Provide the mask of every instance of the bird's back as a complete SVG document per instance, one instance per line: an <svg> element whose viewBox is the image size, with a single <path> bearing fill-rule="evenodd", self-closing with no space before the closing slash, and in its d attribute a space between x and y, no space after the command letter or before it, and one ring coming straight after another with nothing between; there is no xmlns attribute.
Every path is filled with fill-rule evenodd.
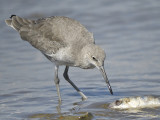
<svg viewBox="0 0 160 120"><path fill-rule="evenodd" d="M93 35L81 24L77 21L67 17L56 17L58 16L52 17L44 18L36 20L30 20L18 17L13 15L10 20L6 20L6 23L18 31L22 39L27 41L33 46L38 49L45 54L48 54L55 53L60 49L68 46L72 46L72 47L78 44L80 48L79 49L85 44L94 43Z"/></svg>

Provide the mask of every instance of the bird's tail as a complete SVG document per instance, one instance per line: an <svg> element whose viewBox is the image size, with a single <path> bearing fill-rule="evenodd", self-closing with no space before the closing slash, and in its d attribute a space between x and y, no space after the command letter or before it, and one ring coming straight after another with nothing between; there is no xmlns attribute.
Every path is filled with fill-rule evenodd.
<svg viewBox="0 0 160 120"><path fill-rule="evenodd" d="M25 19L17 16L15 15L11 15L10 19L5 20L6 24L11 27L18 31L19 31L22 26L28 25L34 23L34 21L32 20Z"/></svg>

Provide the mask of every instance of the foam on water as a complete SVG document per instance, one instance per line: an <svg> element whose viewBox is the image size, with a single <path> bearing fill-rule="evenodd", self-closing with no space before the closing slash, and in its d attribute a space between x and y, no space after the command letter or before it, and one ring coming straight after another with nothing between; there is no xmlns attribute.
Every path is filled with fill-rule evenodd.
<svg viewBox="0 0 160 120"><path fill-rule="evenodd" d="M117 100L114 102L110 104L109 105L110 108L117 109L123 109L138 108L146 108L150 107L148 108L156 107L160 106L160 99L159 97L151 96L146 96L142 97L138 96L139 97L134 97L122 98L118 100Z"/></svg>

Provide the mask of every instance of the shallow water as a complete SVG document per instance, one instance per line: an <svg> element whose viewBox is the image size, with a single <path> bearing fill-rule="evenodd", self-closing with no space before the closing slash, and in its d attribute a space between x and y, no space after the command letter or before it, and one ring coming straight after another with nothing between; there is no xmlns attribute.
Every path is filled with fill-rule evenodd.
<svg viewBox="0 0 160 120"><path fill-rule="evenodd" d="M13 0L15 1L6 0L4 1L0 1L0 12L1 16L0 21L0 37L1 35L0 44L0 119L5 120L11 120L50 119L59 119L64 116L74 116L83 115L87 113L93 115L93 119L101 120L114 119L120 120L129 119L139 119L143 120L150 119L160 119L159 112L160 112L160 108L146 108L139 111L128 111L126 110L120 111L108 109L107 103L108 104L118 99L131 96L156 95L160 95L160 42L159 38L160 32L160 1L156 0L136 0L132 1L122 0L113 1L105 0L80 1L68 0L64 1L48 0L42 1L44 0ZM60 84L62 97L63 100L61 105L58 104L58 98L55 86L53 81L54 75L54 65L50 62L37 50L32 47L26 42L22 41L16 31L13 30L5 25L4 20L12 14L16 14L20 16L33 19L37 18L57 15L58 16L67 16L76 19L86 26L94 35L97 44L103 47L107 54L107 58L105 62L105 68L113 90L114 95L110 95L107 87L101 75L98 70L84 70L77 68L71 68L69 72L70 77L87 96L89 100L85 101L81 101L81 98L77 92L66 82L62 76L64 67L61 67L59 76L61 80Z"/></svg>

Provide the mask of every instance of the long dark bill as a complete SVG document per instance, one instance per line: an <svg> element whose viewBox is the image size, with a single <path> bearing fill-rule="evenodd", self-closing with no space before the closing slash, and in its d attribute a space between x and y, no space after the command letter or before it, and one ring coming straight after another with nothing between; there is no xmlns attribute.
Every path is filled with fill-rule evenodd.
<svg viewBox="0 0 160 120"><path fill-rule="evenodd" d="M104 79L106 82L108 86L108 88L111 94L113 95L113 92L110 84L107 76L103 66L99 67L98 68L102 74Z"/></svg>

